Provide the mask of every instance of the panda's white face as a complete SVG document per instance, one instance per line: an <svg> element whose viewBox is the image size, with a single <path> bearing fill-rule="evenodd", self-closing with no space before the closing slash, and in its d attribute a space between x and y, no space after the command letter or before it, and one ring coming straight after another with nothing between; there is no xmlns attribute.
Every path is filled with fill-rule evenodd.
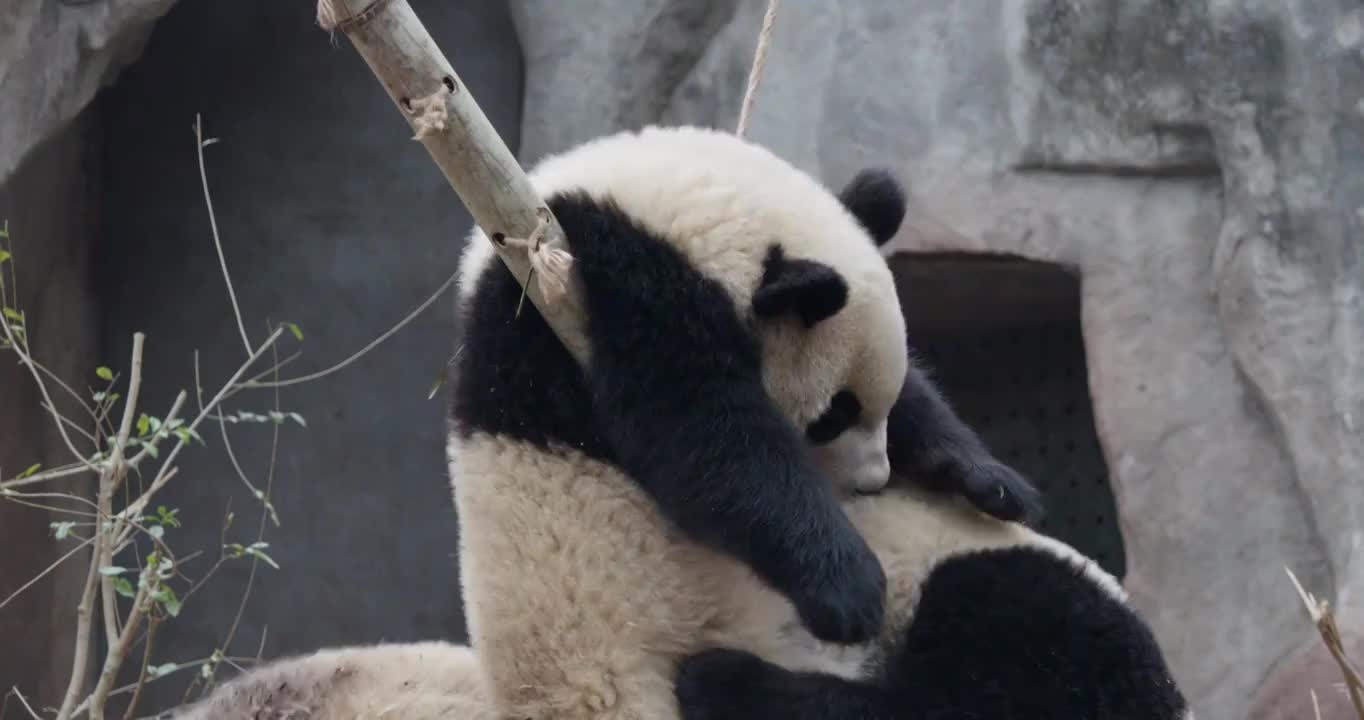
<svg viewBox="0 0 1364 720"><path fill-rule="evenodd" d="M904 322L890 270L876 247L894 235L905 210L898 186L884 174L863 173L838 196L771 153L726 133L695 128L651 128L598 139L539 163L530 178L543 197L570 190L615 203L624 212L681 252L701 273L723 286L762 342L764 385L780 411L806 434L814 457L840 491L875 491L887 484L886 419L904 381L908 363ZM488 247L488 242L473 242L470 249Z"/></svg>

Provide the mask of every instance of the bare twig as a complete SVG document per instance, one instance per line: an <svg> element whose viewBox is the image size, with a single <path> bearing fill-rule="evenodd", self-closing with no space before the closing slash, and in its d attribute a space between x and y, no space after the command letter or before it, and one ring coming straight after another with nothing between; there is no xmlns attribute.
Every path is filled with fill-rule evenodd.
<svg viewBox="0 0 1364 720"><path fill-rule="evenodd" d="M259 556L252 554L249 574L239 601L239 606L229 629L219 647L226 653L229 649L239 626L259 568ZM273 489L279 442L279 424L273 427L270 458L267 473L265 492L266 497L270 497ZM256 543L263 542L267 525L267 518L271 516L268 505L263 504L256 534ZM273 387L274 406L277 413L280 409L280 397L279 386ZM278 368L277 349L275 352L275 364ZM206 685L204 693L212 686L211 682ZM263 650L264 636L260 644Z"/></svg>
<svg viewBox="0 0 1364 720"><path fill-rule="evenodd" d="M194 129L196 140L197 156L202 188L210 221L211 230L230 301L245 350L248 355L252 355L252 345L246 332L240 307L237 300L228 269L217 225L206 174L204 155L204 147L217 139L204 140L202 133L200 115L196 112Z"/></svg>
<svg viewBox="0 0 1364 720"><path fill-rule="evenodd" d="M155 633L161 621L155 617L150 617L144 643L142 660L133 691L133 695L126 708L123 720L132 720L136 708L141 698L142 691L145 686L155 637Z"/></svg>
<svg viewBox="0 0 1364 720"><path fill-rule="evenodd" d="M0 719L5 718L4 710L10 696L16 697L34 720L42 720L40 715L34 709L22 693L17 687L12 687L6 696L5 703L0 704Z"/></svg>
<svg viewBox="0 0 1364 720"><path fill-rule="evenodd" d="M49 406L45 403L40 403L40 407L51 414L61 422L65 423L72 430L78 433L90 442L95 449L98 450L98 445L94 435L75 422L61 415L58 410ZM93 411L90 416L94 418Z"/></svg>
<svg viewBox="0 0 1364 720"><path fill-rule="evenodd" d="M1359 719L1364 720L1364 680L1350 662L1346 654L1343 641L1328 602L1317 598L1305 590L1290 568L1284 568L1304 604L1326 647L1339 667L1344 679L1347 691ZM1316 703L1315 693L1313 694L1314 706Z"/></svg>
<svg viewBox="0 0 1364 720"><path fill-rule="evenodd" d="M426 300L395 325L349 357L326 369L299 377L265 382L252 380L242 384L242 388L255 388L282 387L314 381L343 369L368 353L414 320L444 294L458 278L459 274L457 270Z"/></svg>
<svg viewBox="0 0 1364 720"><path fill-rule="evenodd" d="M92 472L99 472L102 468L102 462L98 464L72 464L20 478L0 482L0 490L10 490L65 477Z"/></svg>
<svg viewBox="0 0 1364 720"><path fill-rule="evenodd" d="M750 121L753 104L765 67L779 2L778 0L768 0L758 40L736 126L735 134L741 137L745 134Z"/></svg>
<svg viewBox="0 0 1364 720"><path fill-rule="evenodd" d="M50 413L54 418L59 433L68 449L76 460L84 464L89 470L98 471L97 467L89 463L84 454L78 450L67 431L60 414L55 411L56 405L53 401L43 377L31 355L27 344L28 332L24 331L24 340L20 341L16 338L8 321L0 320L0 327L9 346L19 357L22 363L29 368L31 374L46 406L51 409Z"/></svg>
<svg viewBox="0 0 1364 720"><path fill-rule="evenodd" d="M74 548L66 553L49 565L42 571L12 593L2 601L0 601L0 609L2 609L29 588L56 569L60 565L93 542L93 538L83 541Z"/></svg>
<svg viewBox="0 0 1364 720"><path fill-rule="evenodd" d="M105 704L123 661L130 649L138 627L148 611L148 593L154 582L157 569L155 563L149 563L142 571L139 578L138 588L126 623L122 631L108 650L101 674L91 698L89 713L92 720L104 720Z"/></svg>
<svg viewBox="0 0 1364 720"><path fill-rule="evenodd" d="M93 553L81 599L77 607L77 629L73 656L73 668L65 695L56 720L69 720L72 716L72 711L87 680L90 645L90 631L92 620L94 597L99 586L98 553Z"/></svg>

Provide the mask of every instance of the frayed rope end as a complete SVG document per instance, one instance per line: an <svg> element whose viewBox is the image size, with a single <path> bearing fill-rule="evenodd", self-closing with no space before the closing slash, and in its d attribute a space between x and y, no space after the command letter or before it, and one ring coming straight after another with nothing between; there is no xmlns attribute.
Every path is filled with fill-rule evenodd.
<svg viewBox="0 0 1364 720"><path fill-rule="evenodd" d="M493 236L493 241L499 244L526 249L532 275L537 283L543 297L548 301L557 301L567 294L569 277L574 259L569 252L549 242L545 242L544 236L550 225L550 216L548 210L542 207L537 209L537 225L528 238L523 239L507 237L499 233Z"/></svg>

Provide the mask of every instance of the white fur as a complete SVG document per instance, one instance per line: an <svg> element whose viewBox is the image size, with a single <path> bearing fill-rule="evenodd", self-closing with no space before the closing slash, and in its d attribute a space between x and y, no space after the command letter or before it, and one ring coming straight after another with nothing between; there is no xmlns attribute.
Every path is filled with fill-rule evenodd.
<svg viewBox="0 0 1364 720"><path fill-rule="evenodd" d="M527 533L527 543L501 548L499 561L465 569L465 583L488 577L494 585L516 584L525 597L481 610L497 623L523 621L522 634L499 635L499 644L481 646L478 660L467 647L434 642L333 649L270 663L224 685L204 701L172 716L180 720L405 718L411 720L493 720L498 717L485 677L509 672L543 684L517 688L510 699L519 712L540 711L536 718L676 718L670 667L682 655L716 645L747 649L788 668L820 671L856 678L871 648L824 645L805 632L790 604L732 561L659 535L660 520L622 477L605 482L579 482L574 506L538 507L544 515L517 514L516 519L544 525ZM885 640L896 638L912 620L922 582L940 561L971 550L1029 546L1075 563L1085 576L1123 603L1126 597L1116 580L1068 546L1017 525L985 517L956 499L897 486L880 495L847 500L844 508L885 566L890 585ZM599 478L603 465L545 465L544 486L571 476ZM518 468L526 449L500 444L498 465ZM561 496L539 494L523 507L564 501ZM564 544L586 543L577 554L563 554ZM511 616L505 606L542 616ZM532 652L547 647L559 654L546 658ZM513 476L494 472L497 482L517 482ZM488 528L477 522L472 533L487 534ZM562 624L547 626L542 617L554 617ZM501 515L485 519L489 524L508 520ZM548 639L531 633L554 633Z"/></svg>
<svg viewBox="0 0 1364 720"><path fill-rule="evenodd" d="M336 648L270 662L222 685L201 702L176 710L169 717L183 720L499 720L482 685L477 658L468 647L438 642L426 642Z"/></svg>

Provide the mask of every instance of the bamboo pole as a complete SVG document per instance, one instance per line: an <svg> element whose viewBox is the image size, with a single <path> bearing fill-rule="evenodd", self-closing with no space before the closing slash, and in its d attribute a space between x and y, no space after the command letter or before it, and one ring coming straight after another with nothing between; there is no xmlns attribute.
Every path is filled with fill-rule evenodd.
<svg viewBox="0 0 1364 720"><path fill-rule="evenodd" d="M318 0L318 21L324 30L345 34L376 76L473 217L488 238L507 238L510 242L493 242L495 251L526 291L526 295L570 352L582 363L588 358L573 292L568 290L568 264L572 259L564 250L563 231L516 160L406 0ZM541 254L537 255L540 240L546 244ZM540 282L529 282L534 274Z"/></svg>

